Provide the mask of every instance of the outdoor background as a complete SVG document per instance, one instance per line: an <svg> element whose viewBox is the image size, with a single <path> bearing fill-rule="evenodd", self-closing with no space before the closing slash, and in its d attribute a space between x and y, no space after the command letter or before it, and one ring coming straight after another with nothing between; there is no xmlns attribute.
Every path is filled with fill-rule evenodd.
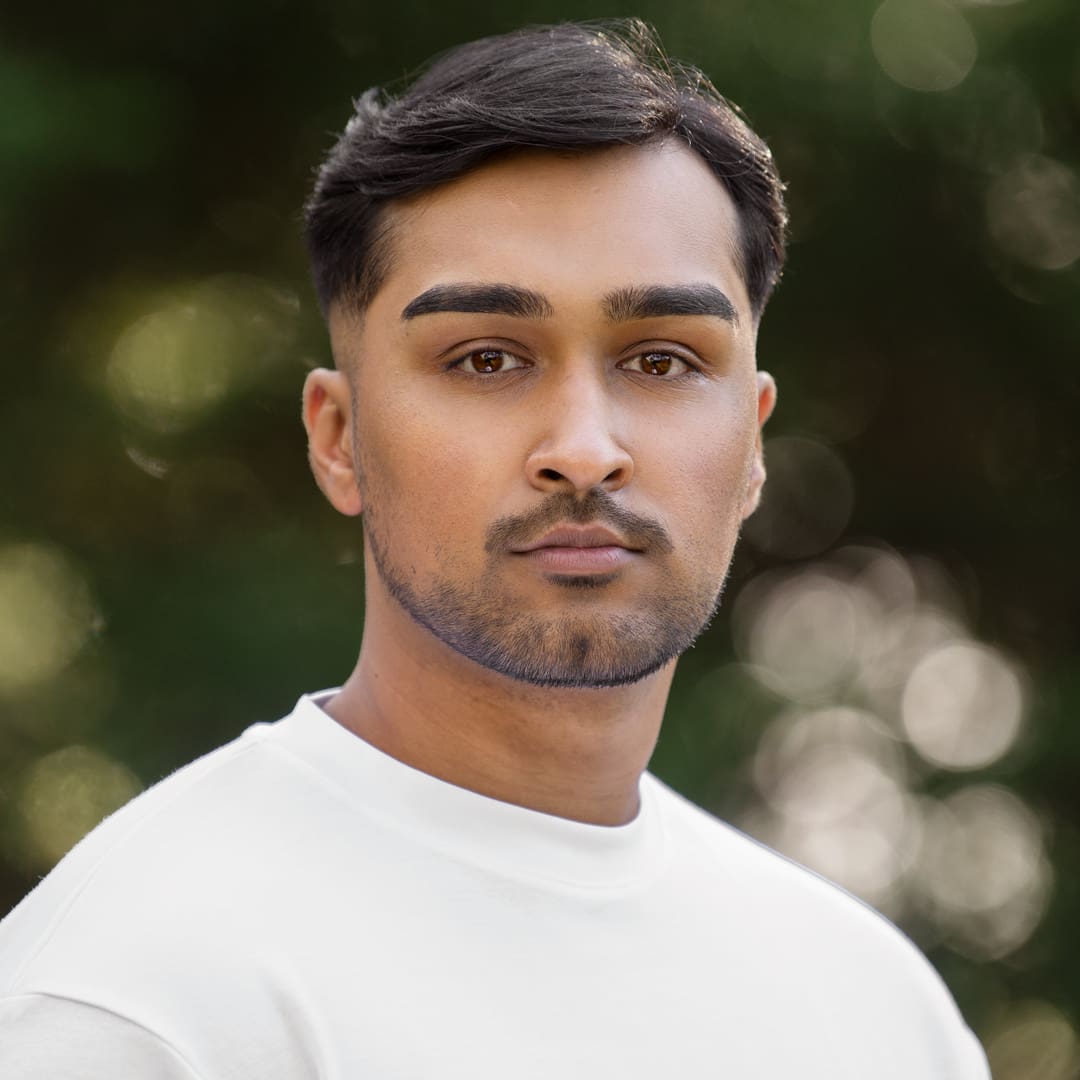
<svg viewBox="0 0 1080 1080"><path fill-rule="evenodd" d="M290 708L300 692L337 684L352 667L362 619L359 526L326 508L308 476L297 402L305 370L329 358L299 242L298 214L315 166L366 86L396 82L432 54L474 36L556 19L638 14L654 22L671 53L701 65L771 143L789 187L793 237L787 274L765 317L758 354L782 390L769 431L767 500L746 531L720 617L681 665L654 770L693 799L843 884L897 920L928 952L989 1048L998 1080L1062 1080L1080 1075L1080 693L1078 411L1080 404L1080 6L1073 0L651 0L634 10L566 2L484 3L192 0L180 6L67 3L7 10L0 61L0 915L103 815L183 762Z"/></svg>

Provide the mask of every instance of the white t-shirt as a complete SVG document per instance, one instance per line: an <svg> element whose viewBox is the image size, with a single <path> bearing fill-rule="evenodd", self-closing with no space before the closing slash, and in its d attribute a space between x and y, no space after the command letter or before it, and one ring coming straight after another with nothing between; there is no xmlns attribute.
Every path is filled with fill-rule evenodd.
<svg viewBox="0 0 1080 1080"><path fill-rule="evenodd" d="M676 1077L680 1080L988 1080L985 1058L936 973L908 940L865 905L688 804L647 773L641 781L641 812L631 824L610 829L548 816L460 789L391 759L344 729L307 697L280 723L257 726L143 794L96 829L0 924L0 1076L7 1080L429 1080L589 1080Z"/></svg>

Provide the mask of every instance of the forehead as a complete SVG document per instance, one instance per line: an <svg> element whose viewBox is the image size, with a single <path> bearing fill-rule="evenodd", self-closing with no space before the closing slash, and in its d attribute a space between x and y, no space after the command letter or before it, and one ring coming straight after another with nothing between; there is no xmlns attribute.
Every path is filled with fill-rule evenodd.
<svg viewBox="0 0 1080 1080"><path fill-rule="evenodd" d="M740 220L730 197L702 159L682 143L670 142L642 147L622 147L568 154L523 152L488 163L447 184L392 205L387 211L391 242L389 274L371 306L396 316L410 299L436 284L461 280L510 282L532 288L550 297L557 315L562 307L586 303L627 285L710 282L729 296L747 326L752 317L739 265Z"/></svg>

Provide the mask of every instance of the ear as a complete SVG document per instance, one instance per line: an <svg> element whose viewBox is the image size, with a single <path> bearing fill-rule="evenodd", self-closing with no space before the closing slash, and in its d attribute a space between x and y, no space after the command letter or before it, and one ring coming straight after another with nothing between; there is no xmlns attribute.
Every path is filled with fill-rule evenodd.
<svg viewBox="0 0 1080 1080"><path fill-rule="evenodd" d="M362 502L357 482L352 443L352 409L350 389L347 377L343 372L315 368L306 378L303 390L302 416L308 437L309 462L316 482L330 503L342 514L356 516L362 511Z"/></svg>
<svg viewBox="0 0 1080 1080"><path fill-rule="evenodd" d="M763 456L762 429L772 413L776 403L777 392L775 383L771 375L763 371L757 371L757 428L752 468L742 513L742 519L749 517L758 507L766 475Z"/></svg>

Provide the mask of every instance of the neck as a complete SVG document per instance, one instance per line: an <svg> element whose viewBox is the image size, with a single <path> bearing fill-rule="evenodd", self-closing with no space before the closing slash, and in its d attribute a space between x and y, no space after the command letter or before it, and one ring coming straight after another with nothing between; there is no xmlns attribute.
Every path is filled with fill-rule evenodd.
<svg viewBox="0 0 1080 1080"><path fill-rule="evenodd" d="M549 814L598 825L623 825L637 815L639 779L655 746L675 663L630 686L596 689L537 688L487 670L455 652L417 624L381 590L369 589L363 643L356 669L326 709L333 718L372 745L404 763L463 788Z"/></svg>

